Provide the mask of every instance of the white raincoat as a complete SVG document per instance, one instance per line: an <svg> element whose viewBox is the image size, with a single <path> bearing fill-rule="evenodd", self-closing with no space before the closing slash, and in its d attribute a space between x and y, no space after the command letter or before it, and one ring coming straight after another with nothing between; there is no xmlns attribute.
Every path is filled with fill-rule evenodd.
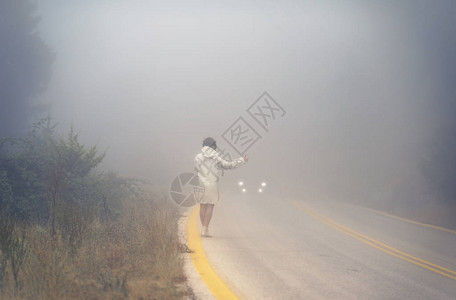
<svg viewBox="0 0 456 300"><path fill-rule="evenodd" d="M245 162L243 157L230 161L224 160L217 151L207 146L204 146L201 153L197 154L194 161L197 174L200 182L205 188L203 197L199 203L206 204L216 204L219 198L218 185L218 181L222 174L222 170L228 170L236 168L244 164Z"/></svg>

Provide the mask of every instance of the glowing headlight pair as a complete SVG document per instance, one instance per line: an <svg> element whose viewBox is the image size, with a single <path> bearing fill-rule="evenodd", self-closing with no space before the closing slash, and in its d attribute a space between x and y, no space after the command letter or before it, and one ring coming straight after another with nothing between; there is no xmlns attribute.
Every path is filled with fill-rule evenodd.
<svg viewBox="0 0 456 300"><path fill-rule="evenodd" d="M244 182L243 181L239 181L238 184L240 187L244 186ZM246 192L246 188L242 188L241 192L242 191L244 194Z"/></svg>
<svg viewBox="0 0 456 300"><path fill-rule="evenodd" d="M265 187L266 185L266 183L264 182L262 182L261 185L262 186L258 189L258 192L261 193L263 192L263 188L261 188L261 187ZM244 186L244 182L243 181L239 181L238 184L240 187ZM240 190L244 193L246 192L246 188L242 188L242 190Z"/></svg>
<svg viewBox="0 0 456 300"><path fill-rule="evenodd" d="M263 188L261 188L262 187L265 187L266 185L265 181L264 183L263 181L261 184L261 187L257 190L259 191L257 192L262 193L263 192Z"/></svg>

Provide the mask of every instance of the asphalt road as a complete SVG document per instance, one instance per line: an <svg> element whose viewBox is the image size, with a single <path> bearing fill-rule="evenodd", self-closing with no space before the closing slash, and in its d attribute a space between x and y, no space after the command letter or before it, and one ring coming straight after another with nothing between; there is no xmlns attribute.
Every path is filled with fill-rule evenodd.
<svg viewBox="0 0 456 300"><path fill-rule="evenodd" d="M214 237L203 239L203 246L209 261L216 272L240 298L249 299L456 299L456 234L399 220L356 206L320 199L278 199L265 195L240 195L223 198L216 206L210 230Z"/></svg>

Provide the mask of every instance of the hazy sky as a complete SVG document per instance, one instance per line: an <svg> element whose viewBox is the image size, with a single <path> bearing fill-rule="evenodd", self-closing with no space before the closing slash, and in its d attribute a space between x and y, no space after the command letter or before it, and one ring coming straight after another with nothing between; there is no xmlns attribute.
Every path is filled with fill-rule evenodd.
<svg viewBox="0 0 456 300"><path fill-rule="evenodd" d="M273 124L270 130L249 152L249 165L228 178L265 176L282 184L302 183L309 188L324 189L330 187L341 190L362 186L366 193L407 182L419 185L418 165L426 150L430 138L441 122L452 122L453 115L444 104L456 96L453 86L455 71L456 3L452 1L159 1L122 0L72 1L40 0L41 34L57 55L49 88L42 98L44 103L51 103L50 113L61 125L61 131L67 131L71 124L80 132L82 141L108 149L106 165L127 175L151 179L161 183L168 182L179 173L193 170L193 157L199 151L203 137L212 136L225 148L220 136L239 116L247 116L246 110L265 90L286 110L286 115Z"/></svg>

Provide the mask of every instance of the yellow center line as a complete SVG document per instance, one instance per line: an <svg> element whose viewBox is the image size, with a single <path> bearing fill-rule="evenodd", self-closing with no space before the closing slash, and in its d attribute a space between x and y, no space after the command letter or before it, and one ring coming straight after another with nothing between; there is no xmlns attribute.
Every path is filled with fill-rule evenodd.
<svg viewBox="0 0 456 300"><path fill-rule="evenodd" d="M420 262L437 268L452 274L456 275L456 271L451 270L443 267L424 260L413 256L407 253L394 248L383 243L379 241L373 239L363 234L357 232L351 229L333 221L332 220L321 215L320 216L320 217L325 219L329 222L347 231L359 236L380 246L398 253L399 254L409 258ZM318 213L314 212L313 213L317 215L317 214ZM307 207L306 210L310 211Z"/></svg>
<svg viewBox="0 0 456 300"><path fill-rule="evenodd" d="M193 209L188 218L187 225L188 247L194 251L190 256L197 271L202 279L216 298L219 299L239 299L222 280L216 273L208 262L207 257L203 248L201 239L198 228L199 205Z"/></svg>
<svg viewBox="0 0 456 300"><path fill-rule="evenodd" d="M292 204L299 209L303 211L310 216L327 225L341 232L359 240L373 247L396 257L432 271L452 279L456 280L456 271L452 270L416 257L409 254L400 250L394 248L386 244L369 237L361 233L355 231L330 219L311 210L300 203L292 200Z"/></svg>
<svg viewBox="0 0 456 300"><path fill-rule="evenodd" d="M406 222L413 224L420 225L426 227L432 228L438 230L448 232L454 234L456 234L456 231L446 228L430 224L420 222L404 218L394 215L384 212L380 211L370 208L363 208L365 209L378 214L383 215L388 217Z"/></svg>

